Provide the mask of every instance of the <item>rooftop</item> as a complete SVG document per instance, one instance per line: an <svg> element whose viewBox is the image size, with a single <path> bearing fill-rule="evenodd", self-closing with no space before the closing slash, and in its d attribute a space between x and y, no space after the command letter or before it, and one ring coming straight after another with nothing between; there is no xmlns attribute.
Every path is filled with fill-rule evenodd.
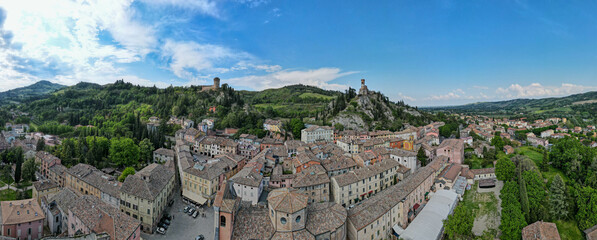
<svg viewBox="0 0 597 240"><path fill-rule="evenodd" d="M5 201L1 202L1 212L0 216L2 221L2 225L10 225L15 224L26 223L44 219L45 217L44 213L38 203L35 199L23 199L25 200Z"/></svg>
<svg viewBox="0 0 597 240"><path fill-rule="evenodd" d="M300 193L298 191L287 188L280 188L271 191L267 197L268 203L273 210L288 213L294 213L307 207L308 200L308 196Z"/></svg>

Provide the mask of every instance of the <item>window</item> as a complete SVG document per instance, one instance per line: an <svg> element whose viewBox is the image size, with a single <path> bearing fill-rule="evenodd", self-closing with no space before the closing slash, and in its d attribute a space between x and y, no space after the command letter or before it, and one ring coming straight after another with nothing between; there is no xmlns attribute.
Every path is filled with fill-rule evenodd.
<svg viewBox="0 0 597 240"><path fill-rule="evenodd" d="M287 223L287 219L283 217L280 219L280 221L282 224L286 224Z"/></svg>
<svg viewBox="0 0 597 240"><path fill-rule="evenodd" d="M297 216L295 220L297 222L295 223L300 223L301 219L301 218L300 214L299 216Z"/></svg>
<svg viewBox="0 0 597 240"><path fill-rule="evenodd" d="M147 209L147 214L150 214L150 209Z"/></svg>
<svg viewBox="0 0 597 240"><path fill-rule="evenodd" d="M11 229L7 229L7 234L9 237L11 233Z"/></svg>
<svg viewBox="0 0 597 240"><path fill-rule="evenodd" d="M226 227L226 220L225 216L220 216L220 226L222 227Z"/></svg>

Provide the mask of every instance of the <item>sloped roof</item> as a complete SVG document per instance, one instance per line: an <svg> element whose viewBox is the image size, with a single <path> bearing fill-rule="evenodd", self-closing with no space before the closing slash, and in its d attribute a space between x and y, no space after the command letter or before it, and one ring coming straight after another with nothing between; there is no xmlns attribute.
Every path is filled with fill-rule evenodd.
<svg viewBox="0 0 597 240"><path fill-rule="evenodd" d="M129 175L125 180L121 188L121 192L141 198L149 200L154 200L162 191L166 187L169 182L174 176L174 172L161 164L153 163L133 175Z"/></svg>
<svg viewBox="0 0 597 240"><path fill-rule="evenodd" d="M279 188L281 189L276 189L270 192L267 199L270 206L276 211L288 213L294 213L307 207L309 196L302 194L295 190L291 190L287 188Z"/></svg>

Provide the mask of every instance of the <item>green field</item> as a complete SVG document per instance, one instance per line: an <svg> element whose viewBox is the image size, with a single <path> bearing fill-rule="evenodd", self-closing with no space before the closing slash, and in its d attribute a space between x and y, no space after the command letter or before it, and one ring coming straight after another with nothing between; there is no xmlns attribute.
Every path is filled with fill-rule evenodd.
<svg viewBox="0 0 597 240"><path fill-rule="evenodd" d="M585 239L581 231L578 227L578 225L576 221L575 220L571 220L567 221L558 220L554 222L557 224L558 231L562 240L570 240Z"/></svg>
<svg viewBox="0 0 597 240"><path fill-rule="evenodd" d="M317 93L312 93L306 92L308 93L303 93L300 95L298 96L301 98L318 98L327 100L331 100L335 98L334 96L329 96Z"/></svg>
<svg viewBox="0 0 597 240"><path fill-rule="evenodd" d="M8 201L15 200L17 199L17 195L16 191L9 189L5 189L7 190L1 190L0 193L0 201Z"/></svg>
<svg viewBox="0 0 597 240"><path fill-rule="evenodd" d="M543 159L543 154L539 152L537 150L536 148L527 146L524 146L517 149L517 152L528 157L529 157L538 167ZM551 165L548 172L542 172L542 174L543 178L548 180L549 181L557 174L559 174L567 184L569 181L569 179L561 170L554 168Z"/></svg>

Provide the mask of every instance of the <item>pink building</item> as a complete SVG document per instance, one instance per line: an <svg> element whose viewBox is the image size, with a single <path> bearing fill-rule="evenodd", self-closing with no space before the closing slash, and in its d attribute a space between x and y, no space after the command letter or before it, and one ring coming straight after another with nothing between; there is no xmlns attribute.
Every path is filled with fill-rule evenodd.
<svg viewBox="0 0 597 240"><path fill-rule="evenodd" d="M462 140L458 139L446 139L437 147L436 152L436 156L446 156L449 158L449 162L452 163L462 164L464 160L464 145Z"/></svg>
<svg viewBox="0 0 597 240"><path fill-rule="evenodd" d="M73 236L79 234L99 233L106 232L110 237L110 239L119 240L140 240L140 230L141 222L128 215L124 214L118 209L102 201L95 197L86 195L79 198L68 211L68 236Z"/></svg>
<svg viewBox="0 0 597 240"><path fill-rule="evenodd" d="M26 200L8 201L1 202L1 215L0 213L1 223L0 228L2 236L10 237L20 239L40 239L43 235L43 223L45 216L37 201L33 199L24 199Z"/></svg>

